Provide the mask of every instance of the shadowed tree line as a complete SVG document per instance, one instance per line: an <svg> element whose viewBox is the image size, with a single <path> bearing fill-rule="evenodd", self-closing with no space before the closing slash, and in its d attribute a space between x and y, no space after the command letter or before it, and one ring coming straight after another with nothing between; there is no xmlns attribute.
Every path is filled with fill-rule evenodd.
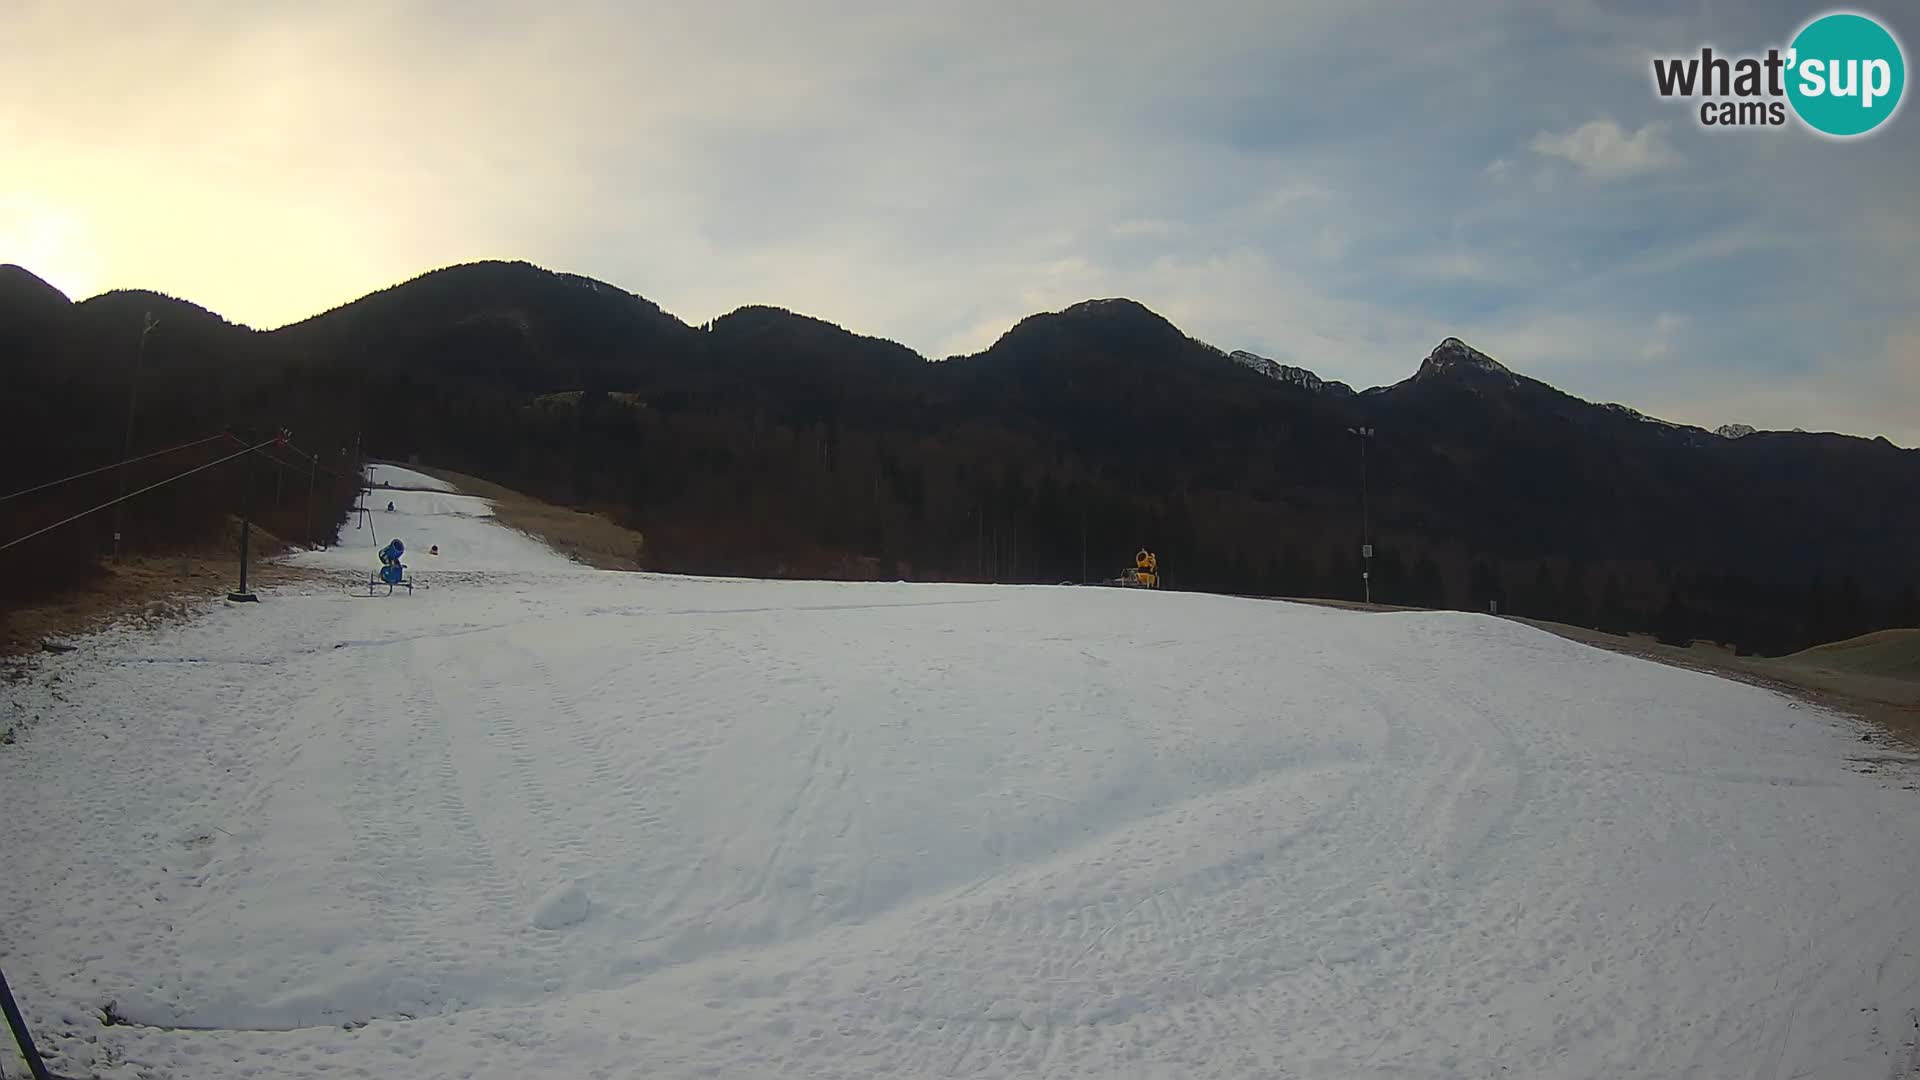
<svg viewBox="0 0 1920 1080"><path fill-rule="evenodd" d="M364 380L351 372L296 365L263 368L256 363L254 334L177 300L148 294L117 292L75 306L37 282L0 270L0 496L125 459L128 445L135 457L228 432L257 441L289 428L295 443L320 450L318 463L300 458L292 448L276 447L219 464L0 552L0 603L13 604L53 596L86 583L116 550L124 556L170 553L237 541L237 518L249 508L257 528L291 543L330 541L354 500L348 455L359 424ZM249 444L223 437L0 503L0 544L234 453ZM159 319L142 344L149 312Z"/></svg>

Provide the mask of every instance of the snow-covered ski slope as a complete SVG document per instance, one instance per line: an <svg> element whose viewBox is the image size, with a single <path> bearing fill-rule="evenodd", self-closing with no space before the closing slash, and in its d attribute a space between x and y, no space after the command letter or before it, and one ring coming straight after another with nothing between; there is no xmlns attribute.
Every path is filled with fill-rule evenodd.
<svg viewBox="0 0 1920 1080"><path fill-rule="evenodd" d="M400 488L442 492L457 492L458 488L450 483L417 471L387 464L370 464L366 470L367 479L375 486L376 491L383 490L382 485Z"/></svg>
<svg viewBox="0 0 1920 1080"><path fill-rule="evenodd" d="M535 539L494 522L492 504L484 498L454 493L444 481L392 466L375 465L369 471L375 482L386 481L408 491L376 487L364 498L368 513L354 516L341 531L336 543L326 551L297 553L290 560L297 564L355 572L363 585L369 572L378 569L377 549L398 536L406 546L405 564L417 579L429 583L437 576L475 571L538 571L581 570Z"/></svg>
<svg viewBox="0 0 1920 1080"><path fill-rule="evenodd" d="M276 592L169 630L109 632L2 693L34 720L0 755L0 960L61 1073L121 1077L1031 1077L1890 1077L1913 1064L1920 985L1920 798L1903 766L1850 760L1889 753L1846 723L1758 689L1592 650L1506 621L1463 614L1365 614L1205 596L1098 589L722 581L586 572L497 536L486 569L447 573L415 596L357 600L328 585ZM413 504L404 526L454 549L494 524L449 502Z"/></svg>

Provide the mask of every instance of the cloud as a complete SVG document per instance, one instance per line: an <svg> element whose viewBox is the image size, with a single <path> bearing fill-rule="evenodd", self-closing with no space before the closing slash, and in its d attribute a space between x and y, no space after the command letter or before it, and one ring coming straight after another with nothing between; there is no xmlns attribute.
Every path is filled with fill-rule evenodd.
<svg viewBox="0 0 1920 1080"><path fill-rule="evenodd" d="M1131 295L1216 346L1249 348L1361 386L1403 379L1440 337L1458 333L1513 366L1588 397L1726 421L1746 390L1765 386L1799 427L1866 422L1894 396L1878 362L1920 306L1920 237L1906 180L1920 170L1920 123L1901 122L1864 144L1839 147L1789 131L1701 136L1647 90L1646 56L1706 40L1764 47L1801 17L1782 0L1743 4L1498 0L1482 21L1387 0L1198 0L1179 18L1153 0L980 0L959 23L944 8L853 0L723 0L701 5L574 0L533 11L500 4L302 5L180 0L161 13L133 1L0 3L0 145L14 151L0 177L0 260L22 262L75 292L115 286L157 287L261 327L296 319L439 265L482 257L519 258L612 281L696 322L749 302L778 303L939 356L981 350L1020 317L1094 296Z"/></svg>
<svg viewBox="0 0 1920 1080"><path fill-rule="evenodd" d="M1301 180L1283 181L1259 195L1256 205L1259 213L1270 216L1287 215L1299 209L1302 205L1327 198L1330 193L1318 184Z"/></svg>
<svg viewBox="0 0 1920 1080"><path fill-rule="evenodd" d="M1605 180L1644 174L1668 168L1680 162L1680 156L1667 143L1660 127L1650 123L1629 134L1613 120L1604 118L1589 121L1564 133L1540 132L1530 141L1529 147L1535 154L1566 160L1588 175Z"/></svg>
<svg viewBox="0 0 1920 1080"><path fill-rule="evenodd" d="M1687 323L1686 317L1670 312L1662 312L1655 319L1649 333L1639 349L1640 358L1649 362L1667 359L1675 354L1674 337Z"/></svg>
<svg viewBox="0 0 1920 1080"><path fill-rule="evenodd" d="M1884 355L1890 381L1903 405L1902 411L1910 417L1908 426L1910 430L1920 434L1920 418L1913 418L1906 406L1920 399L1920 323L1916 323L1890 336Z"/></svg>
<svg viewBox="0 0 1920 1080"><path fill-rule="evenodd" d="M1121 221L1110 227L1113 236L1129 238L1162 239L1177 236L1186 230L1181 223L1162 219L1140 218Z"/></svg>

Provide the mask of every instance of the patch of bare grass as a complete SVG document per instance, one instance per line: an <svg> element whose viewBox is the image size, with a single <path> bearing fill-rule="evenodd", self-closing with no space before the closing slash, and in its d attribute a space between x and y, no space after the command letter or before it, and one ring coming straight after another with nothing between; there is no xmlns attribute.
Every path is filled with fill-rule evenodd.
<svg viewBox="0 0 1920 1080"><path fill-rule="evenodd" d="M60 639L82 635L116 624L131 622L156 627L189 617L199 602L226 594L238 584L237 521L233 542L176 554L131 556L109 564L93 580L49 600L0 611L0 657L18 658L57 649ZM284 543L256 528L251 536L250 586L269 586L314 579L317 571L280 564L272 558L290 549Z"/></svg>

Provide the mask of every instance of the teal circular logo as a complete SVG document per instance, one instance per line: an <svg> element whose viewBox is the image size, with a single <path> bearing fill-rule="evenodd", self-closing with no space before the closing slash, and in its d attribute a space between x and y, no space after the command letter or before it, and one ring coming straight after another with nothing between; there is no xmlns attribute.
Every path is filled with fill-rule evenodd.
<svg viewBox="0 0 1920 1080"><path fill-rule="evenodd" d="M1891 117L1898 108L1904 88L1905 65L1902 49L1892 34L1873 18L1853 13L1835 13L1819 17L1802 28L1790 45L1787 93L1793 108L1804 123L1824 134L1837 137L1859 136L1875 129Z"/></svg>

